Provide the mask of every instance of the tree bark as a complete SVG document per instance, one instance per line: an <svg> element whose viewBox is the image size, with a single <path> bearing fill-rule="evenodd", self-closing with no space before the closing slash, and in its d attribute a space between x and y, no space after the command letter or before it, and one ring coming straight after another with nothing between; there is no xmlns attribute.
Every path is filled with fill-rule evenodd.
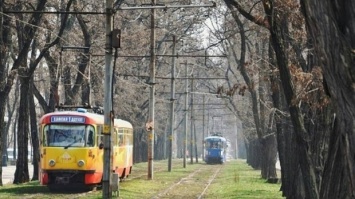
<svg viewBox="0 0 355 199"><path fill-rule="evenodd" d="M29 95L30 123L31 134L32 149L33 147L32 154L33 173L31 181L32 180L38 180L39 175L38 170L39 172L39 163L40 159L39 148L39 134L37 124L37 119L36 108L34 100L33 89L34 86L33 81L33 76L32 76L30 84Z"/></svg>
<svg viewBox="0 0 355 199"><path fill-rule="evenodd" d="M354 57L355 41L355 1L333 1L327 0L323 1L317 0L304 0L301 1L308 31L312 36L314 47L314 54L319 57L322 68L331 99L334 104L336 112L336 117L333 130L330 141L329 152L328 157L323 176L320 194L321 199L334 198L355 198L355 147L354 143L355 137L354 123L355 115L355 98L353 84L354 86L355 73L354 69L355 61Z"/></svg>
<svg viewBox="0 0 355 199"><path fill-rule="evenodd" d="M1 79L6 80L1 82L0 89L0 128L2 133L4 114L6 104L6 100L11 90L14 80L16 76L17 70L24 63L26 63L26 61L32 40L39 26L39 22L41 21L42 14L39 12L37 12L32 15L31 19L26 27L25 26L22 30L18 30L22 33L19 36L18 42L21 42L19 46L19 54L17 55L17 59L15 59L10 72L5 71L7 61L4 60L7 56L6 45L8 48L8 41L10 41L9 33L7 28L10 28L10 21L5 19L9 17L7 17L3 20L0 21L4 24L1 24L0 27L6 26L2 28L0 34L1 36L1 46L3 47L0 52L1 54L0 58L1 60L0 73ZM40 0L37 4L36 11L40 11L43 10L47 1L45 0ZM5 11L6 9L4 4L0 4L2 11ZM21 35L26 35L26 37L21 38ZM22 126L19 126L19 130L23 128ZM0 168L0 175L2 172L2 168ZM24 177L26 181L26 173ZM8 9L14 9L13 7ZM26 146L26 152L27 150L27 144ZM0 150L0 155L2 152ZM2 44L5 44L4 47ZM27 159L27 155L25 158Z"/></svg>
<svg viewBox="0 0 355 199"><path fill-rule="evenodd" d="M19 114L17 134L18 146L18 155L16 163L16 167L14 179L13 183L16 184L22 183L29 182L28 158L28 151L29 119L29 109L28 105L29 91L29 78L25 77L24 76L27 72L25 67L20 67L20 78L21 82L20 91L20 101Z"/></svg>
<svg viewBox="0 0 355 199"><path fill-rule="evenodd" d="M264 140L265 130L263 127L263 123L264 117L262 109L263 108L259 108L259 97L257 91L257 84L249 75L246 68L245 58L246 52L246 38L243 24L240 19L236 11L233 7L233 3L230 1L225 1L228 7L231 11L233 17L237 24L239 30L241 46L240 47L240 57L239 61L234 51L233 53L234 59L235 59L241 74L244 80L248 87L248 91L250 92L251 96L252 111L257 135L258 139L258 144L254 145L254 144L249 145L249 154L256 155L251 157L247 156L247 158L252 158L251 162L254 167L261 167L261 174L263 178L276 178L276 168L273 172L271 168L275 168L276 158L276 151L274 145L268 145L271 144L276 144L269 140ZM254 150L250 148L255 146L259 147ZM255 154L255 152L259 152L259 154Z"/></svg>
<svg viewBox="0 0 355 199"><path fill-rule="evenodd" d="M305 197L315 199L319 198L319 195L314 171L314 167L311 160L311 156L308 143L309 139L308 133L304 126L303 119L300 108L292 102L295 97L295 91L292 80L290 72L288 68L288 58L287 60L285 45L286 43L283 38L283 32L281 24L281 21L285 19L282 13L279 13L274 9L272 1L263 1L264 8L270 25L271 42L274 50L276 54L277 64L278 68L280 72L280 76L286 101L289 108L290 113L293 125L295 129L298 146L297 150L299 158L299 165L301 169L302 173L303 180L305 193Z"/></svg>

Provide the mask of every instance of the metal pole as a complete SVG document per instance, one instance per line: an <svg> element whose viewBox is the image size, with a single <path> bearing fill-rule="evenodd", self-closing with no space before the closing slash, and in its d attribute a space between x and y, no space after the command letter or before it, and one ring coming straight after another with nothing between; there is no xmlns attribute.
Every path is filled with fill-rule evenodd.
<svg viewBox="0 0 355 199"><path fill-rule="evenodd" d="M103 180L102 187L103 185L102 196L105 199L112 198L112 193L110 176L112 171L111 148L111 146L112 118L113 120L112 113L112 80L113 69L112 60L112 41L113 19L113 14L112 10L113 4L113 0L106 0L106 33L105 56L105 88L104 103L105 101L104 108L104 126L103 130L104 136L104 163Z"/></svg>
<svg viewBox="0 0 355 199"><path fill-rule="evenodd" d="M198 162L198 154L197 141L196 128L196 124L194 120L194 126L193 124L194 128L192 129L194 129L193 133L194 137L194 142L195 156L195 160L197 164Z"/></svg>
<svg viewBox="0 0 355 199"><path fill-rule="evenodd" d="M205 95L203 95L203 128L202 143L202 160L204 160L205 154L204 146L205 130Z"/></svg>
<svg viewBox="0 0 355 199"><path fill-rule="evenodd" d="M209 128L210 122L210 112L208 109L207 118L208 118L207 123L207 135L208 137L210 135L209 131L210 133L210 126Z"/></svg>
<svg viewBox="0 0 355 199"><path fill-rule="evenodd" d="M187 139L188 121L188 79L185 79L185 89L186 93L185 98L185 118L184 129L185 127L184 136L184 147L183 163L183 167L186 168L186 161L187 143ZM185 63L185 74L186 78L188 74L188 69L186 61Z"/></svg>
<svg viewBox="0 0 355 199"><path fill-rule="evenodd" d="M170 126L169 145L169 154L168 167L168 171L171 172L172 162L172 154L173 146L172 148L173 143L174 127L174 110L175 92L175 57L172 58L171 75L171 103L170 122ZM173 54L175 54L176 40L175 34L173 37Z"/></svg>
<svg viewBox="0 0 355 199"><path fill-rule="evenodd" d="M238 159L238 123L237 116L235 116L236 121L235 125L236 123L236 129L235 127L236 131L235 146L235 159Z"/></svg>
<svg viewBox="0 0 355 199"><path fill-rule="evenodd" d="M191 114L190 135L190 163L193 164L193 145L194 141L193 140L194 124L193 105L193 95L194 97L193 90L193 78L191 80ZM192 76L193 77L193 73Z"/></svg>
<svg viewBox="0 0 355 199"><path fill-rule="evenodd" d="M163 159L167 159L168 158L167 155L167 136L168 132L166 131L169 131L169 126L167 125L170 125L168 121L170 118L167 118L166 123L164 130L164 138L163 143L164 141L163 146Z"/></svg>
<svg viewBox="0 0 355 199"><path fill-rule="evenodd" d="M148 133L148 180L154 179L153 178L153 173L154 145L154 120L155 98L155 62L156 58L155 51L155 17L156 13L155 8L151 9L151 33L150 37L151 41L150 48L151 53L150 66L150 88L149 109L149 116L148 123L150 123L152 128L151 129ZM152 5L155 6L156 4L156 0L152 0Z"/></svg>

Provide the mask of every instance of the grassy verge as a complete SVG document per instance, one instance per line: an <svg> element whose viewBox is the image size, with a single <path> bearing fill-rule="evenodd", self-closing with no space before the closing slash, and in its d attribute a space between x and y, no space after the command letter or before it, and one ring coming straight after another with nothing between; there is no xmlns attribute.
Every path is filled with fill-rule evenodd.
<svg viewBox="0 0 355 199"><path fill-rule="evenodd" d="M202 198L224 198L252 199L256 198L265 199L275 199L282 198L280 190L280 184L269 184L260 178L260 170L254 170L247 165L243 160L233 160L223 165L219 173L203 196ZM147 163L140 163L135 165L131 177L132 179L120 183L120 199L152 198L163 192L176 183L185 178L195 171L202 168L212 168L212 165L206 165L203 163L189 164L183 169L182 160L173 160L172 172L167 172L167 161L154 161L154 174L152 180L147 180ZM46 187L42 186L37 182L26 183L28 184L16 185L7 185L0 188L0 198L39 198L44 199L49 198L53 199L74 198L97 199L102 198L102 193L100 190L86 193L73 193L69 194L63 193L50 193ZM194 192L195 188L188 183L180 183L178 187L172 189L187 190L184 192L180 190L182 198L197 198L191 196L190 192ZM201 176L195 176L199 183L209 178L209 175L201 171ZM161 195L161 198L169 198L169 195ZM196 190L196 193L201 193L201 190Z"/></svg>
<svg viewBox="0 0 355 199"><path fill-rule="evenodd" d="M274 184L266 183L267 180L261 179L260 175L261 171L253 169L244 162L246 161L238 160L229 162L222 170L220 174L211 185L208 190L205 198L223 198L254 199L279 199L283 198L280 189L280 184Z"/></svg>

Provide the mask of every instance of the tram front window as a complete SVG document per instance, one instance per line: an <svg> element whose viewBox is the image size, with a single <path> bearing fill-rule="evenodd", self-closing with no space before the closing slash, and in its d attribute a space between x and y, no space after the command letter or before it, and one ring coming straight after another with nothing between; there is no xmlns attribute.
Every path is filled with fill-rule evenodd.
<svg viewBox="0 0 355 199"><path fill-rule="evenodd" d="M209 143L207 147L208 148L217 149L221 148L221 142L212 141L210 142Z"/></svg>
<svg viewBox="0 0 355 199"><path fill-rule="evenodd" d="M85 138L87 137L85 134L87 126L85 125L67 125L51 124L53 125L48 125L44 127L45 136L44 134L46 142L42 144L47 146L56 147L65 147L69 146L78 147L84 147L87 142Z"/></svg>

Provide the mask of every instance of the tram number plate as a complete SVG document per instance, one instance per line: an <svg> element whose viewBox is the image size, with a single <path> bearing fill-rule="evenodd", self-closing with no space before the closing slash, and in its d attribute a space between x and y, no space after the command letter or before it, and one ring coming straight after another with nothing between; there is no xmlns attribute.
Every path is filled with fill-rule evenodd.
<svg viewBox="0 0 355 199"><path fill-rule="evenodd" d="M69 184L69 181L70 183L69 177L59 177L57 176L55 180L56 184Z"/></svg>

